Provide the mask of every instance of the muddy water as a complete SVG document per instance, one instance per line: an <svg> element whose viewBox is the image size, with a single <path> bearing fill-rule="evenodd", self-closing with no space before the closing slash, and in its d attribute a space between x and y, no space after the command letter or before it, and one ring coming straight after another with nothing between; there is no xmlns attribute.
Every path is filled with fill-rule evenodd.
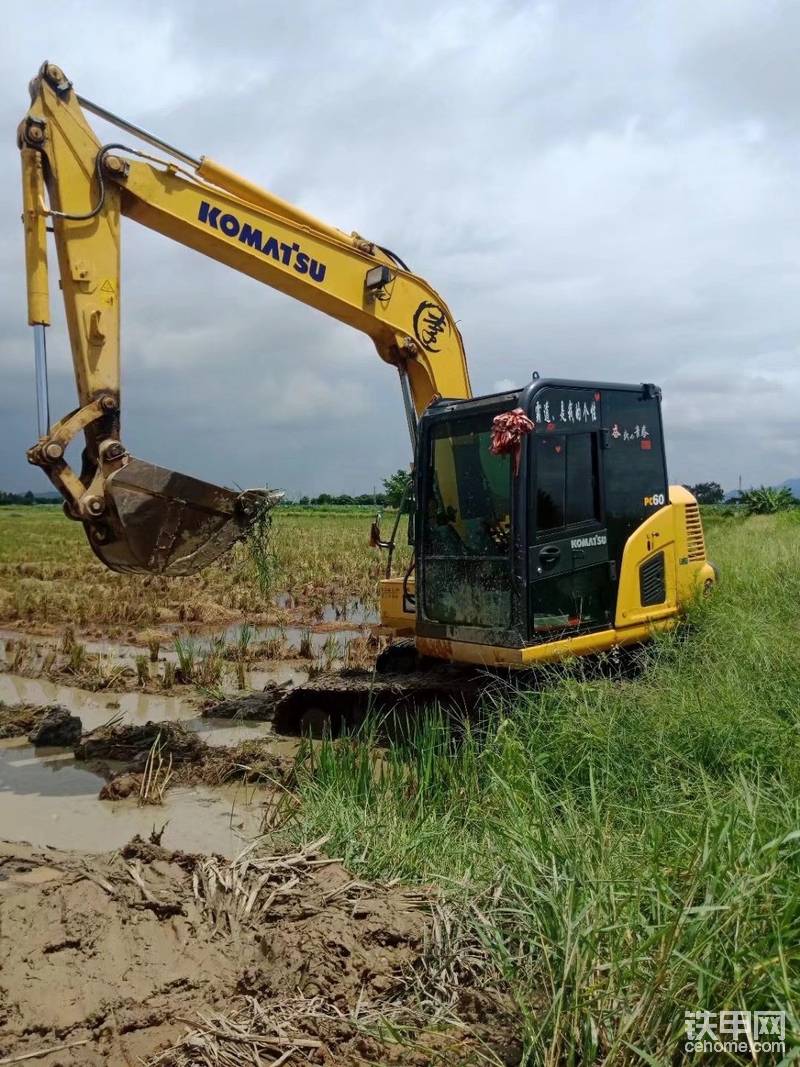
<svg viewBox="0 0 800 1067"><path fill-rule="evenodd" d="M114 802L97 800L105 779L74 759L71 749L34 748L23 738L0 742L0 839L29 842L36 845L99 851L120 847L137 833L147 838L153 827L168 822L163 844L188 851L212 851L231 856L259 831L263 805L270 793L262 787L178 788L168 791L163 805L138 807L135 799ZM274 737L270 747L281 754L294 755L300 742L296 739L273 736L270 723L201 718L196 698L134 692L120 693L94 692L35 678L0 672L0 703L61 704L80 717L86 732L115 717L132 724L154 721L180 721L210 744L232 746L245 740ZM270 680L297 680L295 669L287 665L268 676Z"/></svg>
<svg viewBox="0 0 800 1067"><path fill-rule="evenodd" d="M325 657L337 661L343 658L349 641L364 637L364 629L324 619L319 625L325 629L320 633L299 627L253 627L251 641L255 645L279 638L285 642L286 649L297 652L304 641L308 643L312 658ZM33 665L40 667L47 653L61 650L61 639L51 636L41 636L0 629L0 663L11 669L16 648L22 643L30 647ZM108 669L119 666L135 669L136 660L147 653L145 647L115 640L89 638L78 635L78 641L89 654L102 657ZM203 633L191 633L175 630L173 635L193 648L197 656L208 652L217 641L236 646L242 625L236 624L221 630L216 630ZM178 663L178 655L174 646L167 643L158 650L158 662ZM281 666L280 661L268 662L268 672L274 679ZM293 669L298 671L302 670L296 664Z"/></svg>
<svg viewBox="0 0 800 1067"><path fill-rule="evenodd" d="M124 721L133 724L164 720L183 721L196 718L199 714L196 702L187 697L135 692L118 693L99 691L94 692L53 682L40 678L31 678L10 673L0 673L0 702L10 705L21 703L36 705L61 704L81 718L84 731L92 730L115 716L122 714Z"/></svg>
<svg viewBox="0 0 800 1067"><path fill-rule="evenodd" d="M52 682L40 677L31 677L2 669L3 640L0 636L0 703L13 704L22 702L37 705L58 702L82 717L85 730L92 729L121 712L125 720L132 723L166 719L190 719L197 715L197 699L183 695L154 694L138 691L118 692L114 690L86 690L76 686ZM272 661L260 668L246 671L246 679L249 689L260 690L270 683L299 685L308 679L308 668L294 661ZM112 666L126 663L126 646L109 646L105 652ZM227 696L237 695L233 674L229 673L223 676L221 687ZM12 656L10 649L5 655L7 668ZM39 669L38 660L33 669ZM161 656L162 660L172 657Z"/></svg>
<svg viewBox="0 0 800 1067"><path fill-rule="evenodd" d="M136 800L101 801L97 798L104 779L73 759L71 751L53 749L37 750L23 741L0 741L0 839L29 842L36 845L98 852L123 846L135 833L147 838L153 828L168 823L162 841L166 847L202 852L218 852L231 857L259 832L263 803L269 796L266 788L177 788L168 792L163 805L137 806Z"/></svg>

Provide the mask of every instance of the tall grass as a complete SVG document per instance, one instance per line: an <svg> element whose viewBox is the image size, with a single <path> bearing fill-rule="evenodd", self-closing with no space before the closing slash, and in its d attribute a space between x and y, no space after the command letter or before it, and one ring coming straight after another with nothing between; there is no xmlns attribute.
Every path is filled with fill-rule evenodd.
<svg viewBox="0 0 800 1067"><path fill-rule="evenodd" d="M800 1004L800 662L798 624L800 527L790 517L713 522L707 536L723 581L712 599L696 607L687 626L647 647L636 675L625 679L598 678L578 663L547 673L535 691L507 687L492 693L480 723L454 725L435 712L419 720L404 739L377 757L366 739L324 744L301 779L295 834L330 833L333 847L366 876L437 882L466 910L478 895L496 904L474 910L473 923L518 1002L528 1064L683 1062L684 1011L787 1010L789 1030L787 1050L798 1036Z"/></svg>

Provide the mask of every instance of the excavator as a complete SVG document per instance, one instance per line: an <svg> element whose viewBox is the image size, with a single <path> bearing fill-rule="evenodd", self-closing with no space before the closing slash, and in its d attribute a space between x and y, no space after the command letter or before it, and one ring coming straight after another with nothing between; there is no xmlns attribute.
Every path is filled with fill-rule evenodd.
<svg viewBox="0 0 800 1067"><path fill-rule="evenodd" d="M237 542L281 497L271 490L232 491L133 457L122 443L120 419L120 225L123 215L364 332L399 379L414 459L408 513L413 562L402 575L392 576L391 558L399 523L386 541L373 523L371 543L389 551L386 577L379 583L380 631L390 641L378 667L390 677L405 671L410 686L433 665L467 665L482 670L521 669L640 643L675 624L695 596L713 587L717 573L707 558L699 505L686 488L668 484L659 388L655 385L535 377L521 388L473 397L464 347L456 321L442 297L394 252L361 235L338 230L205 156L195 158L80 96L61 69L46 61L30 84L31 104L18 129L22 174L28 315L34 334L39 440L27 453L63 496L66 516L82 523L93 552L113 571L181 576L197 573ZM48 402L45 331L50 322L47 235L53 233L78 395L78 407L51 425ZM97 140L86 112L112 124L156 152ZM67 448L81 432L85 438L80 471L71 469ZM423 681L417 689L425 698L438 691Z"/></svg>

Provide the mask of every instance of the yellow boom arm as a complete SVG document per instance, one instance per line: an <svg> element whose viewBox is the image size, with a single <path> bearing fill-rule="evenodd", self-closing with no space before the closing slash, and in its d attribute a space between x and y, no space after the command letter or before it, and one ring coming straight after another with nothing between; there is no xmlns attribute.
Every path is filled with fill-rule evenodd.
<svg viewBox="0 0 800 1067"><path fill-rule="evenodd" d="M462 339L446 303L423 279L408 271L394 255L356 234L345 235L205 157L195 160L78 97L60 69L46 62L31 84L31 106L20 127L29 323L36 329L38 384L45 390L44 328L49 322L46 223L52 221L80 406L51 427L40 391L40 439L27 456L43 468L65 498L68 514L84 522L94 551L112 568L182 574L200 569L240 536L264 498L237 494L132 459L120 443L120 215L125 215L146 226L320 310L370 336L381 359L399 369L412 434L416 417L436 395L466 399L471 393ZM102 146L86 120L83 107L144 138L174 157L164 161L118 144ZM74 473L63 458L67 445L81 429L87 438L81 474Z"/></svg>

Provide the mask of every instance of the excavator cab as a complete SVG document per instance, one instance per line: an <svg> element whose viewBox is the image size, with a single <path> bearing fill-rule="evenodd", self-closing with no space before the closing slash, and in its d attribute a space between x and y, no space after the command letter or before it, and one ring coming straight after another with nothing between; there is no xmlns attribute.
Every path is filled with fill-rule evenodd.
<svg viewBox="0 0 800 1067"><path fill-rule="evenodd" d="M677 598L692 568L700 578L708 578L699 516L678 516L670 500L661 423L660 390L652 385L632 385L537 379L521 390L467 401L438 401L421 418L417 464L415 627L418 650L436 656L477 662L519 664L617 644L641 625L676 615ZM515 453L497 454L492 447L495 418L519 408L531 422ZM673 493L684 510L698 507L689 494L675 486ZM688 528L700 530L692 553L686 543Z"/></svg>

